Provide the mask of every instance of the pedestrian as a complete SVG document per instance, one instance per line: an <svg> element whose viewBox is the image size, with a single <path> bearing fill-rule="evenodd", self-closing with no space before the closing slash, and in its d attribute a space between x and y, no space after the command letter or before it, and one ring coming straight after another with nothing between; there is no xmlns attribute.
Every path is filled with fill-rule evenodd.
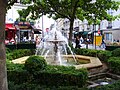
<svg viewBox="0 0 120 90"><path fill-rule="evenodd" d="M80 41L78 36L77 36L75 41L76 45L75 48L80 48L81 46L80 45Z"/></svg>
<svg viewBox="0 0 120 90"><path fill-rule="evenodd" d="M17 44L18 39L17 41L18 38L16 33L15 36L15 44Z"/></svg>
<svg viewBox="0 0 120 90"><path fill-rule="evenodd" d="M86 49L88 49L88 41L90 41L86 38L84 38L84 42L86 46Z"/></svg>
<svg viewBox="0 0 120 90"><path fill-rule="evenodd" d="M119 40L116 41L119 42Z"/></svg>
<svg viewBox="0 0 120 90"><path fill-rule="evenodd" d="M80 40L80 44L82 44L84 40L83 39L81 35Z"/></svg>
<svg viewBox="0 0 120 90"><path fill-rule="evenodd" d="M36 36L36 45L39 45L40 41L40 40L38 36Z"/></svg>
<svg viewBox="0 0 120 90"><path fill-rule="evenodd" d="M102 44L101 45L104 50L106 47L106 45L105 40L102 40Z"/></svg>

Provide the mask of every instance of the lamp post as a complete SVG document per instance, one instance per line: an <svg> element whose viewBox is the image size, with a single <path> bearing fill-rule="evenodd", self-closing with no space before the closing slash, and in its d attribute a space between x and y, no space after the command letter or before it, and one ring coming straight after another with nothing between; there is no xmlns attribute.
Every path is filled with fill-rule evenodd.
<svg viewBox="0 0 120 90"><path fill-rule="evenodd" d="M93 24L94 36L95 48L96 50L96 15L92 13L92 15L94 22ZM96 2L96 0L92 0L90 3L92 4Z"/></svg>
<svg viewBox="0 0 120 90"><path fill-rule="evenodd" d="M44 15L42 11L42 38L44 38L44 29L43 22L44 24L43 19L43 15Z"/></svg>
<svg viewBox="0 0 120 90"><path fill-rule="evenodd" d="M95 25L95 34L94 36L95 40L95 51L96 49L96 22ZM96 19L95 18L95 20L96 20Z"/></svg>
<svg viewBox="0 0 120 90"><path fill-rule="evenodd" d="M42 47L44 47L44 29L43 22L44 24L43 19L44 12L42 12L42 43L43 41Z"/></svg>
<svg viewBox="0 0 120 90"><path fill-rule="evenodd" d="M95 14L91 14L92 17L94 22L93 25L93 29L94 33L93 37L94 35L94 39L93 43L95 46L95 51L96 49L96 18Z"/></svg>

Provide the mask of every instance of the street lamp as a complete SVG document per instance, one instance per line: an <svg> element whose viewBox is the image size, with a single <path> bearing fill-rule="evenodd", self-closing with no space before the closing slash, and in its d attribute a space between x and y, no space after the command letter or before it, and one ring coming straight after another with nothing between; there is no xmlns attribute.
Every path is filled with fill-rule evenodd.
<svg viewBox="0 0 120 90"><path fill-rule="evenodd" d="M44 24L43 19L43 15L44 15L42 11L42 39L44 36L44 29L43 22Z"/></svg>
<svg viewBox="0 0 120 90"><path fill-rule="evenodd" d="M95 51L96 49L96 22L94 28L95 26L95 36L94 34L95 42ZM95 20L96 20L96 19L95 18Z"/></svg>
<svg viewBox="0 0 120 90"><path fill-rule="evenodd" d="M96 49L96 15L92 13L91 16L92 16L94 21L93 25L94 35L95 47L95 51ZM96 2L96 0L92 0L90 3L92 4Z"/></svg>
<svg viewBox="0 0 120 90"><path fill-rule="evenodd" d="M93 43L95 46L95 51L96 49L96 15L92 13L92 14L89 15L92 16L94 23L93 24L93 28L94 34L93 37L94 35L94 39Z"/></svg>

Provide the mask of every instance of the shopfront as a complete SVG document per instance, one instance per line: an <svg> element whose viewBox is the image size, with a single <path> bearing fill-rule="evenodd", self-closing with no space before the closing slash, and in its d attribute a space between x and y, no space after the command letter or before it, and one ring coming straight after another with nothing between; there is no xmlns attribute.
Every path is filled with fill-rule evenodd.
<svg viewBox="0 0 120 90"><path fill-rule="evenodd" d="M34 32L33 23L27 22L15 22L15 27L17 27L17 31L16 36L17 34L17 39L18 43L20 43L25 42L23 43L28 42L34 42Z"/></svg>
<svg viewBox="0 0 120 90"><path fill-rule="evenodd" d="M15 44L16 42L15 41L15 37L17 30L13 23L6 23L5 26L5 44Z"/></svg>

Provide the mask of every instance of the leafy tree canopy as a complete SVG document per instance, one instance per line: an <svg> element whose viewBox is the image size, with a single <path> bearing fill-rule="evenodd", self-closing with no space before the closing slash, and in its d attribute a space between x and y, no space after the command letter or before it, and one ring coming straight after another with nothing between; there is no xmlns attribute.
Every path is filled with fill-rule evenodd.
<svg viewBox="0 0 120 90"><path fill-rule="evenodd" d="M41 17L42 14L47 15L45 14L49 14L49 17L53 17L54 19L63 18L68 18L70 20L72 18L79 18L81 20L88 19L86 20L93 19L94 19L92 15L93 13L95 17L101 20L106 19L110 19L107 13L107 10L111 9L113 10L117 10L119 6L119 3L111 0L96 0L96 2L94 3L90 2L93 0L32 0L34 1L30 0L21 0L21 3L25 4L29 4L34 3L31 5L27 7L29 8L25 9L30 12L31 14L32 12L32 16L30 16L34 19L38 19L37 18Z"/></svg>
<svg viewBox="0 0 120 90"><path fill-rule="evenodd" d="M68 18L70 21L70 34L71 35L72 34L73 26L74 19L77 18L83 21L85 19L87 19L90 24L94 22L94 23L98 23L99 20L107 19L107 20L111 21L114 17L110 15L107 14L107 10L111 9L113 10L117 10L119 7L119 2L116 2L112 0L97 0L94 2L91 1L93 0L21 0L21 3L26 4L31 4L26 10L26 11L24 10L25 13L30 14L32 19L36 19L42 16L43 15L44 15L48 14L50 18L51 17L55 19L62 18ZM71 36L68 37L70 38ZM24 14L23 15L24 17Z"/></svg>

